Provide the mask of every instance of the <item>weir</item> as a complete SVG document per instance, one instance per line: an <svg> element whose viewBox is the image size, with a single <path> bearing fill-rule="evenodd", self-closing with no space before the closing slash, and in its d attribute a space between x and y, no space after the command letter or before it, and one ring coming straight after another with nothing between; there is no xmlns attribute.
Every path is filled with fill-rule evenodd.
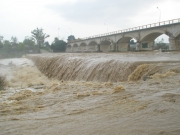
<svg viewBox="0 0 180 135"><path fill-rule="evenodd" d="M95 54L97 55L91 54L54 54L53 56L41 55L32 55L26 56L30 59L33 60L38 69L48 77L51 78L56 78L60 80L67 81L87 81L110 82L120 82L130 80L137 80L142 79L147 76L151 75L157 72L158 72L159 68L157 64L159 61L163 62L172 62L172 56L170 57L164 57L157 56L150 54L128 54L130 55L124 54L119 55L117 54ZM173 58L174 61L179 59L178 56L177 58ZM131 76L133 75L137 76L135 77ZM141 66L144 65L145 63L145 66ZM134 71L136 71L136 72L135 74ZM137 71L136 70L138 67Z"/></svg>

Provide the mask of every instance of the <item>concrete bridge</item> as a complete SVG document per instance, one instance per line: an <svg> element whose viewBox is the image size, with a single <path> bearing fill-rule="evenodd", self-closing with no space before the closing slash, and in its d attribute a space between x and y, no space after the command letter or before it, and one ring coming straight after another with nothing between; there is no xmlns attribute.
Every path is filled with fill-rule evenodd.
<svg viewBox="0 0 180 135"><path fill-rule="evenodd" d="M163 34L165 34L170 37L169 38L170 46L169 45L169 50L180 50L180 17L179 19L175 19L156 23L145 25L127 29L116 31L98 35L88 37L81 39L72 40L68 42L66 52L119 52L128 51L129 49L129 42L131 39L135 39L137 41L136 45L136 49L137 51L146 50L153 50L154 48L154 40L158 37Z"/></svg>

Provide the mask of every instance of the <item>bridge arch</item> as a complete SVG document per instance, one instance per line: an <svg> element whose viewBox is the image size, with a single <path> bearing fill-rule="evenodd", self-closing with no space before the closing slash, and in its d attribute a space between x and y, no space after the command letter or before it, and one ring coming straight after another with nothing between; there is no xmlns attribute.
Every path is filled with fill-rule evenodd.
<svg viewBox="0 0 180 135"><path fill-rule="evenodd" d="M89 43L87 47L89 48L87 50L90 52L94 52L98 51L98 43L96 41L93 41L89 42Z"/></svg>
<svg viewBox="0 0 180 135"><path fill-rule="evenodd" d="M162 30L155 30L151 31L143 33L143 35L140 40L143 41L148 40L146 39L151 38L150 40L153 40L154 38L154 40L159 36L163 34L166 34L166 32Z"/></svg>
<svg viewBox="0 0 180 135"><path fill-rule="evenodd" d="M84 52L88 51L87 50L87 44L83 42L81 44L80 42L79 51Z"/></svg>
<svg viewBox="0 0 180 135"><path fill-rule="evenodd" d="M174 34L175 38L180 37L180 30Z"/></svg>
<svg viewBox="0 0 180 135"><path fill-rule="evenodd" d="M67 53L72 52L72 47L69 43L66 48L66 52L69 52Z"/></svg>
<svg viewBox="0 0 180 135"><path fill-rule="evenodd" d="M130 43L129 43L131 39L133 39L137 40L137 38L136 37L129 34L127 35L125 35L118 40L117 43L117 48L116 48L118 52L120 52L129 51L130 49Z"/></svg>
<svg viewBox="0 0 180 135"><path fill-rule="evenodd" d="M73 52L78 52L79 51L79 47L78 44L73 44L72 51Z"/></svg>
<svg viewBox="0 0 180 135"><path fill-rule="evenodd" d="M134 39L138 41L139 39L135 36L132 34L125 34L124 37L131 37L131 39Z"/></svg>
<svg viewBox="0 0 180 135"><path fill-rule="evenodd" d="M155 40L160 36L164 34L165 35L169 37L169 35L165 34L168 32L161 30L153 30L155 31L151 31L145 34L144 35L141 39L140 44L141 51L142 50L153 50L158 48L156 47L155 46Z"/></svg>
<svg viewBox="0 0 180 135"><path fill-rule="evenodd" d="M114 50L114 44L112 40L110 39L104 39L100 41L100 51L103 52L109 52L113 50Z"/></svg>

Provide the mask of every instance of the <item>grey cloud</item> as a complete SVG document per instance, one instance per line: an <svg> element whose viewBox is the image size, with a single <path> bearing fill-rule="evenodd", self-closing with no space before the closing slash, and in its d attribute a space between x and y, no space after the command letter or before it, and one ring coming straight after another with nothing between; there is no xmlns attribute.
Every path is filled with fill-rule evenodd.
<svg viewBox="0 0 180 135"><path fill-rule="evenodd" d="M140 12L140 10L144 9L144 10L149 6L150 6L156 2L158 1L156 0L150 0L152 1L146 0L113 0L109 1L101 0L98 0L94 1L81 1L74 3L66 3L58 5L50 5L48 8L55 11L57 13L61 16L65 18L70 21L81 23L89 23L87 24L96 23L101 23L105 22L110 23L114 25L119 24L116 22L121 22L123 19L123 23L124 22L128 21L128 18L130 18ZM163 0L158 0L161 1Z"/></svg>

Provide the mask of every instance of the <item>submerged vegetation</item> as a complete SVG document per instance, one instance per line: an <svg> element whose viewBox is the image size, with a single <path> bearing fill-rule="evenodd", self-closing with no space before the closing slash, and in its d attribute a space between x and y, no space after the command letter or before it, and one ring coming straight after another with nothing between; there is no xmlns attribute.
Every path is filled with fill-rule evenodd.
<svg viewBox="0 0 180 135"><path fill-rule="evenodd" d="M5 76L0 75L0 90L3 90L5 87L7 85Z"/></svg>

